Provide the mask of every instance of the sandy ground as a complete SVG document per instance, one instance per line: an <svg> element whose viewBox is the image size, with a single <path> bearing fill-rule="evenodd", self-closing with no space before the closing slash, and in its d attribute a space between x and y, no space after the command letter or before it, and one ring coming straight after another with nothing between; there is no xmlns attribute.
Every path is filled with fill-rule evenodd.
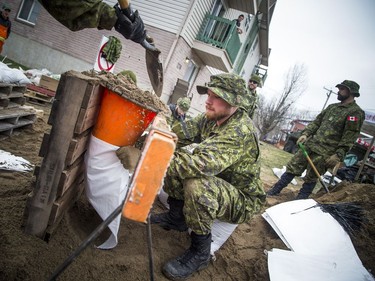
<svg viewBox="0 0 375 281"><path fill-rule="evenodd" d="M0 170L0 280L48 280L52 273L80 244L100 222L95 212L83 196L64 217L60 225L48 243L37 238L23 233L21 227L26 199L31 190L33 179L33 173L5 172ZM119 237L119 244L114 250L98 250L92 245L85 249L59 277L61 281L82 280L99 280L103 281L126 280L150 280L146 226L142 224L122 219ZM266 221L259 214L249 223L240 225L229 239L216 254L216 260L211 262L209 267L194 275L190 280L269 280L267 265L267 258L264 251L274 248L287 249ZM365 267L371 272L375 272L375 219L374 203L375 199L375 185L365 185L343 184L330 194L312 197L321 203L352 202L360 202L365 210L368 221L366 228L351 239ZM33 128L21 130L9 138L0 140L0 148L22 157L37 165L42 161L38 154L43 134L49 130L48 120L49 107L37 107L45 110L44 117L36 121ZM154 265L154 280L168 280L161 274L161 267L166 261L182 253L189 245L189 234L163 230L156 226L152 226L152 245ZM297 193L291 189L285 189L280 197L268 199L266 207L293 199ZM276 177L269 178L261 176L266 190L276 181ZM154 207L160 209L160 203L157 202ZM106 233L97 240L103 240Z"/></svg>

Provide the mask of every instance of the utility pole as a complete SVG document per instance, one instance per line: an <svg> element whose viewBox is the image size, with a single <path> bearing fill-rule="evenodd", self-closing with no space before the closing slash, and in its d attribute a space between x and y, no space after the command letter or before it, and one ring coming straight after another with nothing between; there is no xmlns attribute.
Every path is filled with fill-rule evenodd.
<svg viewBox="0 0 375 281"><path fill-rule="evenodd" d="M326 93L327 97L327 98L323 107L322 110L324 110L329 99L331 94L332 94L332 93L337 95L338 94L334 92L330 89L328 89L324 87L322 88L326 90L328 91L330 91Z"/></svg>

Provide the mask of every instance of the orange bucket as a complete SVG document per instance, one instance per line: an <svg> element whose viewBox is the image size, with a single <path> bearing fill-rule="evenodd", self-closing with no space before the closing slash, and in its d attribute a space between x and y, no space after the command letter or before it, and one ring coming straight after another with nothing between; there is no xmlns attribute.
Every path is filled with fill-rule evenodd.
<svg viewBox="0 0 375 281"><path fill-rule="evenodd" d="M101 106L97 120L93 130L93 135L99 139L116 146L125 146L134 145L137 140L142 134L156 116L157 112L151 110L143 107L105 88L102 99Z"/></svg>

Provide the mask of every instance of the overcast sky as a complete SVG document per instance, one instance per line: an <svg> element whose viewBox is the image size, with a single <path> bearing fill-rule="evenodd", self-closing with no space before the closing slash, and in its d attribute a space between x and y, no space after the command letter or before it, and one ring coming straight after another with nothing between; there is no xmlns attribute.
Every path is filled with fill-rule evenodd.
<svg viewBox="0 0 375 281"><path fill-rule="evenodd" d="M307 67L308 85L307 89L303 95L296 103L297 108L314 112L315 115L320 112L327 98L325 87L337 92L336 84L346 79L357 81L360 86L360 97L356 100L362 109L375 112L375 0L278 0L276 6L270 28L270 39L269 46L272 50L269 61L268 77L264 86L260 91L268 97L272 97L281 92L284 84L284 76L290 67L296 64L304 63ZM331 96L327 104L338 102L336 94Z"/></svg>

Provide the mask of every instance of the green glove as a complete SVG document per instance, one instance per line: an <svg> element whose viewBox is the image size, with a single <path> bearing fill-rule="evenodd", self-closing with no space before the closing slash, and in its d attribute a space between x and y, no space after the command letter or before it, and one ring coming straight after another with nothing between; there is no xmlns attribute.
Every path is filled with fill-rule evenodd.
<svg viewBox="0 0 375 281"><path fill-rule="evenodd" d="M109 62L113 64L117 61L120 56L122 48L121 41L117 38L113 36L109 36L109 41L108 41L103 49L103 52L102 57L103 57Z"/></svg>

